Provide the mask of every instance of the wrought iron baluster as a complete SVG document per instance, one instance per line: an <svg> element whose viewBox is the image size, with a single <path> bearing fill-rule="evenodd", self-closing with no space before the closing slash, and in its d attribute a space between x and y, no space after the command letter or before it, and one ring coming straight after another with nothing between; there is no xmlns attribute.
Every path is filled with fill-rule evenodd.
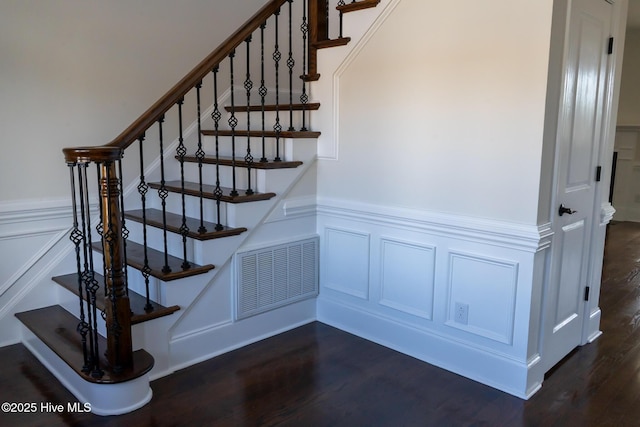
<svg viewBox="0 0 640 427"><path fill-rule="evenodd" d="M120 160L117 162L118 164L119 175L120 179L118 180L119 186L120 201L121 211L121 221L123 241L124 244L123 249L123 254L126 267L127 252L127 241L129 234L129 232L126 226L126 222L124 204L124 194L122 180L123 175L122 168L122 161ZM126 268L124 269L125 291L128 296L128 269Z"/></svg>
<svg viewBox="0 0 640 427"><path fill-rule="evenodd" d="M231 198L239 195L236 184L236 128L238 121L235 115L234 78L234 66L235 50L229 55L230 63L230 79L231 101L231 114L228 120L228 123L231 128L232 167L232 189L230 193Z"/></svg>
<svg viewBox="0 0 640 427"><path fill-rule="evenodd" d="M217 66L212 70L214 85L214 109L211 115L214 121L215 137L215 151L216 165L215 169L216 177L214 192L214 196L216 203L217 218L216 231L220 231L224 228L221 222L221 198L223 194L220 185L220 168L219 145L219 137L218 133L219 129L219 125L222 115L219 109L218 98L218 77L219 67Z"/></svg>
<svg viewBox="0 0 640 427"><path fill-rule="evenodd" d="M204 202L203 179L203 161L205 157L205 153L202 147L202 137L201 114L201 96L202 80L196 84L197 106L197 117L198 139L198 147L195 155L198 161L199 185L199 197L200 219L200 225L198 231L200 233L206 233L207 230L204 224Z"/></svg>
<svg viewBox="0 0 640 427"><path fill-rule="evenodd" d="M279 49L279 25L280 7L274 15L275 17L275 47L273 55L275 70L275 86L276 104L275 108L276 112L276 116L275 123L273 128L276 134L276 156L274 159L275 162L281 162L280 153L280 134L282 130L282 127L280 123L280 115L279 92L279 65L282 55Z"/></svg>
<svg viewBox="0 0 640 427"><path fill-rule="evenodd" d="M150 291L149 287L151 270L149 266L148 253L148 243L146 209L146 195L149 189L149 187L146 181L144 170L144 155L143 144L145 137L143 134L139 139L140 175L140 182L137 188L141 197L142 209L143 242L143 252L144 256L143 267L141 272L145 282L145 295L146 301L144 309L146 312L150 312L154 310L154 308L150 301Z"/></svg>
<svg viewBox="0 0 640 427"><path fill-rule="evenodd" d="M307 38L309 30L307 15L307 1L303 1L303 14L302 23L300 28L303 36L303 58L302 75L306 76L308 72L307 69ZM302 83L302 93L300 99L302 106L302 124L301 131L307 131L306 122L306 109L309 99L307 92L306 79L301 77Z"/></svg>
<svg viewBox="0 0 640 427"><path fill-rule="evenodd" d="M107 274L106 253L106 249L104 245L104 232L105 234L104 225L104 217L103 212L101 208L99 208L99 223L96 227L96 231L100 237L100 241L102 245L103 276L106 281ZM98 162L96 162L96 172L98 185L100 185L102 177L101 172L101 164ZM104 290L104 297L107 298L107 289L105 285ZM106 320L106 313L102 311L102 317Z"/></svg>
<svg viewBox="0 0 640 427"><path fill-rule="evenodd" d="M166 187L164 161L164 140L163 129L164 115L158 120L159 130L160 163L161 169L161 181L159 191L158 189L158 194L161 200L163 224L163 233L164 255L164 264L162 268L162 273L167 273L172 272L168 262L168 250L167 231L166 208L166 200L169 194L169 193Z"/></svg>
<svg viewBox="0 0 640 427"><path fill-rule="evenodd" d="M326 31L327 39L330 39L330 11L329 13L330 8L329 4L329 0L325 0L325 11L326 15L325 17L326 27Z"/></svg>
<svg viewBox="0 0 640 427"><path fill-rule="evenodd" d="M295 61L293 57L293 49L292 34L293 30L292 15L292 6L293 0L288 0L289 5L288 12L288 53L287 66L289 70L289 131L294 131L295 129L293 125L293 69L295 65Z"/></svg>
<svg viewBox="0 0 640 427"><path fill-rule="evenodd" d="M184 145L183 130L183 110L184 98L181 98L178 102L178 110L179 144L176 150L177 156L180 164L181 184L182 221L179 231L182 237L183 255L183 261L181 265L183 270L189 269L191 266L187 259L187 239L189 231L186 218L186 198L185 189L184 166L184 161L187 151Z"/></svg>
<svg viewBox="0 0 640 427"><path fill-rule="evenodd" d="M250 62L250 44L252 40L251 35L245 40L246 48L246 78L244 83L244 87L246 91L247 107L247 151L244 159L247 166L247 177L248 187L244 194L249 195L254 194L251 181L251 171L253 163L253 157L251 151L251 139L250 135L251 127L251 113L250 109L251 101L251 91L253 87L253 83L251 79Z"/></svg>
<svg viewBox="0 0 640 427"><path fill-rule="evenodd" d="M260 162L266 163L268 160L265 153L266 149L265 132L265 98L268 92L268 91L265 85L265 54L264 31L266 27L266 22L260 25L261 43L261 84L259 89L259 93L261 98L261 107L262 129L262 136L261 140L262 144L262 156Z"/></svg>
<svg viewBox="0 0 640 427"><path fill-rule="evenodd" d="M343 12L341 9L339 12L339 37L342 38L343 38ZM338 7L346 5L344 1L345 0L339 0L338 5ZM355 0L351 2L355 4Z"/></svg>
<svg viewBox="0 0 640 427"><path fill-rule="evenodd" d="M81 202L82 227L84 238L84 266L83 279L86 293L88 330L90 338L89 340L91 360L91 376L95 378L100 378L105 374L100 366L98 338L96 295L99 285L95 277L92 246L90 205L89 200L87 171L88 163L83 166L79 172L80 193L83 198Z"/></svg>
<svg viewBox="0 0 640 427"><path fill-rule="evenodd" d="M84 275L82 267L82 261L81 254L83 250L85 254L87 250L86 246L84 225L81 232L78 219L78 202L76 196L76 192L80 192L79 199L83 201L82 189L78 190L76 187L75 176L75 168L77 168L79 177L81 176L80 170L81 166L76 164L69 164L71 189L73 226L69 238L73 243L75 247L78 286L80 317L77 327L77 332L80 334L83 354L83 364L82 371L88 374L91 370L91 365L89 349L87 347L87 335L89 331L89 325L85 319L84 301L82 296L83 294ZM84 218L82 212L80 217Z"/></svg>

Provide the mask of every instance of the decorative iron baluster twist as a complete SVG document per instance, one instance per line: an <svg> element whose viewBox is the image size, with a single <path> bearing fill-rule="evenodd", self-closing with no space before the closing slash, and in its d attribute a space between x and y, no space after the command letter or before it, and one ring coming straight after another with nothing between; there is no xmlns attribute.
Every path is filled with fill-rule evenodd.
<svg viewBox="0 0 640 427"><path fill-rule="evenodd" d="M265 153L266 149L265 126L265 99L267 95L268 91L265 85L265 52L264 33L266 26L266 22L260 25L261 43L261 84L259 90L259 94L261 98L261 108L262 130L262 136L261 140L262 144L262 156L260 162L266 163L268 160Z"/></svg>
<svg viewBox="0 0 640 427"><path fill-rule="evenodd" d="M164 140L163 129L164 115L158 120L159 132L160 164L161 180L160 187L158 191L159 198L161 199L163 226L164 261L164 264L162 268L162 273L168 273L172 271L168 261L167 225L166 214L167 212L166 203L169 193L166 187L164 161Z"/></svg>
<svg viewBox="0 0 640 427"><path fill-rule="evenodd" d="M295 65L295 61L293 57L293 46L292 35L293 31L292 10L292 6L293 0L288 0L289 5L288 12L288 54L287 65L289 72L289 131L294 131L295 129L293 125L293 69Z"/></svg>
<svg viewBox="0 0 640 427"><path fill-rule="evenodd" d="M191 266L187 259L187 238L190 230L187 225L186 212L186 198L185 189L184 166L184 161L187 151L184 144L183 129L183 110L184 98L182 98L177 102L178 110L179 144L176 150L176 153L180 164L181 184L182 222L179 231L182 237L183 255L183 261L181 265L182 269L185 270L189 269Z"/></svg>
<svg viewBox="0 0 640 427"><path fill-rule="evenodd" d="M124 207L124 192L122 186L122 178L118 181L119 183L120 205L122 207L121 214L122 235L123 239L123 255L126 262L127 256L127 240L129 236L129 231L126 226L126 221ZM128 296L128 269L125 268L124 272L125 278L125 291ZM119 176L123 178L122 165L122 161L120 160L116 163L118 164Z"/></svg>
<svg viewBox="0 0 640 427"><path fill-rule="evenodd" d="M235 115L234 78L234 66L235 50L229 55L230 63L230 74L231 108L231 114L228 120L228 123L231 128L232 168L232 189L230 193L231 198L239 195L236 183L236 126L238 125L238 121Z"/></svg>
<svg viewBox="0 0 640 427"><path fill-rule="evenodd" d="M309 29L308 21L307 16L307 2L303 0L303 12L302 23L300 29L302 33L303 39L303 51L302 82L302 92L300 97L300 101L302 105L302 122L301 131L307 131L306 122L306 107L308 103L309 99L307 92L306 78L303 77L307 75L307 41Z"/></svg>
<svg viewBox="0 0 640 427"><path fill-rule="evenodd" d="M203 179L203 161L205 157L205 152L203 151L202 136L201 109L201 95L202 81L199 81L196 86L197 108L197 117L198 139L198 147L195 154L198 161L199 187L199 197L200 219L200 225L197 231L202 234L208 232L204 224L204 202Z"/></svg>
<svg viewBox="0 0 640 427"><path fill-rule="evenodd" d="M214 121L215 137L216 178L214 191L213 193L216 203L217 218L216 231L220 231L224 228L221 222L221 200L223 193L220 184L220 167L219 144L219 133L218 135L220 121L222 117L219 107L218 100L218 79L219 67L216 66L212 71L214 84L214 109L211 115Z"/></svg>
<svg viewBox="0 0 640 427"><path fill-rule="evenodd" d="M78 214L78 202L76 196L76 192L80 193L80 201L83 202L82 188L80 183L80 190L76 190L75 173L74 168L78 168L79 182L81 182L80 175L81 175L80 168L87 165L69 164L71 189L73 226L69 238L75 247L79 300L80 318L76 329L80 335L83 354L83 364L82 371L88 374L91 370L92 360L87 344L87 335L89 332L89 325L85 319L84 301L82 296L83 292L84 274L82 269L81 246L86 258L86 253L85 228L81 231L79 227ZM84 213L81 211L81 218L84 218Z"/></svg>
<svg viewBox="0 0 640 427"><path fill-rule="evenodd" d="M327 38L330 38L330 11L329 13L330 8L329 4L330 4L329 0L326 0L325 3L325 9L326 17L325 15L326 28L326 32Z"/></svg>
<svg viewBox="0 0 640 427"><path fill-rule="evenodd" d="M274 159L275 162L281 162L280 153L280 134L282 130L282 127L280 123L280 115L279 92L279 65L282 55L279 49L279 25L280 7L274 15L275 17L275 47L273 55L275 70L275 82L276 86L275 90L276 100L276 104L275 108L276 112L276 116L275 123L273 128L276 134L276 156Z"/></svg>
<svg viewBox="0 0 640 427"><path fill-rule="evenodd" d="M251 35L245 40L246 48L246 78L244 83L244 87L246 91L247 107L247 147L246 154L244 159L247 166L247 180L248 184L245 193L247 195L255 194L252 188L251 175L251 171L253 163L253 157L251 151L251 139L250 135L251 127L251 114L250 110L251 100L251 91L253 87L253 83L251 79L250 62L250 44L252 40Z"/></svg>
<svg viewBox="0 0 640 427"><path fill-rule="evenodd" d="M143 143L145 139L144 134L138 138L139 144L140 172L140 182L137 188L141 197L142 209L143 242L143 254L144 258L143 265L141 272L145 282L145 295L146 301L144 309L146 313L155 310L150 300L150 288L149 290L151 270L149 265L148 252L148 243L146 209L146 195L149 189L149 187L146 181L144 169L144 156Z"/></svg>
<svg viewBox="0 0 640 427"><path fill-rule="evenodd" d="M89 337L91 368L90 375L94 378L100 378L105 374L100 366L100 361L98 343L97 309L96 300L96 293L99 288L98 282L95 278L92 247L91 222L89 198L87 173L86 171L88 164L84 164L84 166L79 172L80 193L83 198L81 202L82 227L84 238L84 266L83 279L85 287L86 299L88 303L87 310L87 319L89 326ZM82 292L80 296L82 300Z"/></svg>

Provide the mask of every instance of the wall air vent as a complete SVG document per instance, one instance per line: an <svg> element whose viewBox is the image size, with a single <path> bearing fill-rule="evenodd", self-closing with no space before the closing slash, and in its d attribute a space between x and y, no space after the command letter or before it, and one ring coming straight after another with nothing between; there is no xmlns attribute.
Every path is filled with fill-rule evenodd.
<svg viewBox="0 0 640 427"><path fill-rule="evenodd" d="M313 238L236 254L236 319L242 319L305 299L314 297L318 295L318 278L319 238Z"/></svg>

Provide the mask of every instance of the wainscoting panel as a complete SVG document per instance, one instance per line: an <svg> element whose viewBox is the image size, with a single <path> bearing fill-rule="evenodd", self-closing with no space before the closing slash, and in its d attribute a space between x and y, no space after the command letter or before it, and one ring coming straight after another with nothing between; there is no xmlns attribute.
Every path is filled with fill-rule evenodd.
<svg viewBox="0 0 640 427"><path fill-rule="evenodd" d="M539 388L544 374L537 367L539 361L538 338L529 333L539 329L544 274L540 274L539 264L544 262L552 237L550 224L527 225L332 199L319 199L317 208L321 258L320 292L317 304L318 320L526 399Z"/></svg>
<svg viewBox="0 0 640 427"><path fill-rule="evenodd" d="M369 234L346 229L328 228L324 230L324 250L322 254L322 275L325 286L330 289L364 300L369 299L369 273L370 239Z"/></svg>
<svg viewBox="0 0 640 427"><path fill-rule="evenodd" d="M491 259L482 256L461 253L451 252L450 259L448 314L446 324L505 344L511 344L513 340L513 330L518 267L517 263ZM461 316L459 310L465 311Z"/></svg>
<svg viewBox="0 0 640 427"><path fill-rule="evenodd" d="M381 239L381 281L380 304L424 319L431 320L433 315L433 302L435 263L435 247L425 246L388 239Z"/></svg>

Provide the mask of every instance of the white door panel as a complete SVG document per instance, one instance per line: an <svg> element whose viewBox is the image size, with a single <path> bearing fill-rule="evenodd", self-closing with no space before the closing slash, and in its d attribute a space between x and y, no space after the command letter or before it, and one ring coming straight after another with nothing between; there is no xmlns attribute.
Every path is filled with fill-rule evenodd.
<svg viewBox="0 0 640 427"><path fill-rule="evenodd" d="M564 85L557 140L555 180L556 184L555 205L553 216L554 239L550 281L546 302L546 316L543 355L545 367L550 368L581 343L584 318L584 293L589 280L588 262L590 258L591 238L594 225L593 215L596 193L596 170L601 142L608 64L608 47L613 9L611 4L604 0L572 0L571 6ZM560 211L561 205L566 208L564 213Z"/></svg>

